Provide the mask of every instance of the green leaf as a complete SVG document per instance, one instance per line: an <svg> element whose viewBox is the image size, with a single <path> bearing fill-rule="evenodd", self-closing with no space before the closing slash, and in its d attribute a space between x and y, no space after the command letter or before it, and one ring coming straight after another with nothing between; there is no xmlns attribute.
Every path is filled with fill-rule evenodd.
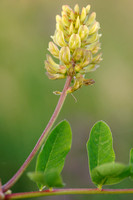
<svg viewBox="0 0 133 200"><path fill-rule="evenodd" d="M102 121L98 121L93 127L90 134L90 137L87 143L87 148L89 161L90 175L94 168L103 164L115 161L115 155L112 144L113 143L112 139L112 135L110 129L106 123Z"/></svg>
<svg viewBox="0 0 133 200"><path fill-rule="evenodd" d="M38 184L40 184L44 186L51 187L60 187L64 186L61 176L58 172L54 170L50 170L49 172L44 174L43 172L30 172L27 174L30 179ZM40 188L40 190L44 189L42 188L44 187Z"/></svg>
<svg viewBox="0 0 133 200"><path fill-rule="evenodd" d="M130 164L133 165L133 147L130 151Z"/></svg>
<svg viewBox="0 0 133 200"><path fill-rule="evenodd" d="M131 177L133 180L133 147L130 151L130 159L129 163L131 167Z"/></svg>
<svg viewBox="0 0 133 200"><path fill-rule="evenodd" d="M64 120L55 127L50 134L47 139L38 156L36 166L36 172L43 172L44 174L49 172L49 171L54 169L55 170L60 174L64 166L64 164L66 156L70 150L72 141L72 134L71 129L69 123L65 120ZM43 184L38 184L39 188L41 188L45 185Z"/></svg>
<svg viewBox="0 0 133 200"><path fill-rule="evenodd" d="M126 166L126 165L120 163L116 163L112 162L113 163L108 163L98 166L92 170L92 178L93 182L97 185L109 185L118 183L124 179L130 176L130 166Z"/></svg>

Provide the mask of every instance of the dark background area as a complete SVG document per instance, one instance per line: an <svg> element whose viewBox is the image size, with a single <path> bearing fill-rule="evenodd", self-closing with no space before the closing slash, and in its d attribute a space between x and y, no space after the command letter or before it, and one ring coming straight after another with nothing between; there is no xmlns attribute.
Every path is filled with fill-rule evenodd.
<svg viewBox="0 0 133 200"><path fill-rule="evenodd" d="M97 19L101 24L103 60L99 69L87 76L94 79L96 83L92 86L85 87L74 93L77 100L77 104L69 94L56 123L63 119L67 119L71 124L73 135L73 143L71 151L67 157L64 169L62 175L67 187L94 187L89 177L88 163L87 158L86 145L89 135L90 130L94 123L99 120L103 120L107 122L111 128L114 140L114 146L117 161L127 163L129 162L129 151L133 144L133 54L133 1L129 0L114 0L110 1L104 0L77 1L41 0L1 0L0 3L0 175L3 184L15 173L27 157L47 124L59 98L58 96L53 95L53 91L57 90L61 91L65 81L61 80L54 81L48 79L45 74L44 65L50 36L54 34L55 26L55 16L61 12L61 8L63 4L69 4L72 8L77 2L81 7L91 4L91 11L96 11L97 15ZM48 197L38 198L53 200L60 199L65 200L92 199L90 200L105 199L112 200L125 198L132 199L132 195L84 195L74 196L70 195L68 196ZM13 188L13 192L28 191L37 190L37 186L27 178L26 172L34 170L35 162L35 158L28 169ZM114 186L110 186L107 188L133 188L133 182L128 179Z"/></svg>

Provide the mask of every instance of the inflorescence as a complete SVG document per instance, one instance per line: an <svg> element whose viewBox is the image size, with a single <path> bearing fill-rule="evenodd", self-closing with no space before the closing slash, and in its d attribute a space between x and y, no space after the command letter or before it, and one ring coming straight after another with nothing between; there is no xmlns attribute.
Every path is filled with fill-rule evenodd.
<svg viewBox="0 0 133 200"><path fill-rule="evenodd" d="M45 66L49 79L63 79L67 77L67 76L71 76L74 83L73 86L69 87L67 93L71 93L78 89L84 85L90 85L95 82L91 79L85 79L85 74L92 71L96 70L99 64L102 59L102 54L98 53L100 49L100 44L99 40L101 36L98 32L100 28L100 24L96 20L96 12L89 14L90 10L90 5L83 7L81 13L80 13L78 4L76 4L73 11L68 5L62 6L62 11L61 16L59 15L56 16L56 28L54 36L50 37L54 40L49 43L49 47L48 49L53 56L59 60L59 64L56 63L50 55L47 55L47 59L45 62Z"/></svg>

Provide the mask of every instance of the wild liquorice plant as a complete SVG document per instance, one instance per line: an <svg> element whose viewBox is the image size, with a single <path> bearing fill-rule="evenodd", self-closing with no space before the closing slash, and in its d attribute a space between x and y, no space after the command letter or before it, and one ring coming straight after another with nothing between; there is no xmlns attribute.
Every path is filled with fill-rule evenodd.
<svg viewBox="0 0 133 200"><path fill-rule="evenodd" d="M90 14L90 5L83 7L80 14L79 5L75 5L74 10L65 4L62 8L61 16L57 15L56 18L56 28L54 36L51 37L53 41L49 42L49 46L48 49L52 56L48 54L45 63L46 72L48 77L53 80L58 79L66 79L66 83L62 92L56 91L53 93L60 95L59 101L49 122L30 155L14 176L4 185L0 184L0 199L13 199L28 198L40 196L71 194L93 194L100 193L98 194L109 193L133 193L133 189L118 189L112 190L106 189L102 189L103 185L110 185L118 183L128 177L133 178L133 148L130 152L130 160L128 165L123 165L125 164L115 162L115 155L112 144L112 135L110 129L106 123L102 121L97 122L92 128L89 139L87 143L87 148L89 164L89 168L92 181L98 188L91 189L93 188L59 189L52 189L58 187L63 187L64 185L61 175L66 157L71 148L72 138L72 134L70 124L65 120L61 121L50 133L50 131L61 109L65 99L68 93L72 93L80 88L84 85L90 85L94 83L94 80L85 78L86 73L92 72L97 69L102 58L102 54L99 52L100 48L100 44L99 40L101 36L99 33L100 25L96 20L96 13L94 12ZM36 162L35 172L29 172L28 177L37 184L39 191L22 193L11 193L10 189L16 182L30 163L33 158L40 148L41 146L41 149ZM56 60L55 62L54 56Z"/></svg>

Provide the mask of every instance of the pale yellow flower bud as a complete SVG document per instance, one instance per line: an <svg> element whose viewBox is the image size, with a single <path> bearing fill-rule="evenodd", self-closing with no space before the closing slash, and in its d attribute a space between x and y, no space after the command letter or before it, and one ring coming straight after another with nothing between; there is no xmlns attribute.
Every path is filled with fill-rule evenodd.
<svg viewBox="0 0 133 200"><path fill-rule="evenodd" d="M91 51L87 50L84 51L83 60L81 64L82 68L86 66L90 63L92 59L92 55Z"/></svg>
<svg viewBox="0 0 133 200"><path fill-rule="evenodd" d="M56 63L54 61L50 55L45 56L47 57L47 61L48 61L50 65L54 66L54 68L59 69L59 65Z"/></svg>
<svg viewBox="0 0 133 200"><path fill-rule="evenodd" d="M83 55L83 57L84 61L88 59L91 60L92 59L92 55L91 51L87 49L88 50L84 50Z"/></svg>
<svg viewBox="0 0 133 200"><path fill-rule="evenodd" d="M47 71L49 73L49 77L51 74L52 78L54 73L55 74L60 73L65 74L67 70L66 67L66 66L56 64L51 57L52 56L47 55L47 60L45 62L45 67Z"/></svg>
<svg viewBox="0 0 133 200"><path fill-rule="evenodd" d="M92 64L88 65L85 69L87 73L88 72L96 70L96 66L97 65Z"/></svg>
<svg viewBox="0 0 133 200"><path fill-rule="evenodd" d="M60 68L55 67L57 66L51 65L46 59L45 63L45 67L47 71L51 74L55 74L58 73L59 69Z"/></svg>
<svg viewBox="0 0 133 200"><path fill-rule="evenodd" d="M70 62L70 51L69 47L62 47L60 50L59 57L62 63L67 64Z"/></svg>
<svg viewBox="0 0 133 200"><path fill-rule="evenodd" d="M73 86L68 88L67 93L71 93L77 90L83 86L83 83L85 79L84 79L83 75L82 75L79 73L77 73L75 78L74 81L74 85Z"/></svg>
<svg viewBox="0 0 133 200"><path fill-rule="evenodd" d="M65 74L67 71L67 67L63 65L60 65L59 72L63 74Z"/></svg>
<svg viewBox="0 0 133 200"><path fill-rule="evenodd" d="M87 5L86 8L86 14L89 14L91 6L89 5Z"/></svg>
<svg viewBox="0 0 133 200"><path fill-rule="evenodd" d="M99 66L100 65L90 64L89 65L80 71L80 73L84 73L83 74L95 71Z"/></svg>
<svg viewBox="0 0 133 200"><path fill-rule="evenodd" d="M79 5L77 3L74 8L75 13L78 14L79 14Z"/></svg>
<svg viewBox="0 0 133 200"><path fill-rule="evenodd" d="M78 33L81 39L81 41L86 39L88 37L89 31L88 27L85 25L81 25L79 28Z"/></svg>
<svg viewBox="0 0 133 200"><path fill-rule="evenodd" d="M69 34L72 35L70 34L74 33L75 29L74 31L74 26L72 21L69 29Z"/></svg>
<svg viewBox="0 0 133 200"><path fill-rule="evenodd" d="M64 26L69 27L70 23L68 19L67 15L63 14L65 15L62 15L62 22Z"/></svg>
<svg viewBox="0 0 133 200"><path fill-rule="evenodd" d="M82 69L80 65L81 64L77 64L75 67L75 71L78 72L80 72L81 68Z"/></svg>
<svg viewBox="0 0 133 200"><path fill-rule="evenodd" d="M75 81L73 86L68 88L67 93L72 93L80 88L83 84L80 84L80 82L76 80L77 81Z"/></svg>
<svg viewBox="0 0 133 200"><path fill-rule="evenodd" d="M86 17L86 8L84 7L83 6L80 18L81 23L82 21L83 23Z"/></svg>
<svg viewBox="0 0 133 200"><path fill-rule="evenodd" d="M77 34L72 34L69 40L69 46L71 50L73 50L80 47L81 45L81 40L79 35Z"/></svg>
<svg viewBox="0 0 133 200"><path fill-rule="evenodd" d="M84 49L82 48L79 48L75 49L75 50L73 54L73 57L74 61L81 61L79 60L83 59Z"/></svg>
<svg viewBox="0 0 133 200"><path fill-rule="evenodd" d="M87 46L87 49L91 51L93 54L94 49L98 49L99 51L100 47L100 43L99 42L95 42ZM94 52L94 54L95 54L95 53Z"/></svg>
<svg viewBox="0 0 133 200"><path fill-rule="evenodd" d="M91 25L93 22L94 24L94 22L96 18L96 13L94 11L89 17L86 23L87 26Z"/></svg>
<svg viewBox="0 0 133 200"><path fill-rule="evenodd" d="M92 51L93 54L95 54L102 48L98 47L95 47Z"/></svg>
<svg viewBox="0 0 133 200"><path fill-rule="evenodd" d="M99 22L95 22L90 28L89 31L89 35L90 35L96 32L100 29L100 25Z"/></svg>
<svg viewBox="0 0 133 200"><path fill-rule="evenodd" d="M102 53L101 53L97 55L92 59L92 63L97 64L101 62L102 60Z"/></svg>
<svg viewBox="0 0 133 200"><path fill-rule="evenodd" d="M75 19L75 15L73 11L74 10L71 10L70 17L70 19L74 21Z"/></svg>
<svg viewBox="0 0 133 200"><path fill-rule="evenodd" d="M98 41L98 40L100 36L97 32L94 34L86 40L86 44L91 44L97 41Z"/></svg>
<svg viewBox="0 0 133 200"><path fill-rule="evenodd" d="M65 15L67 16L67 13L63 10L61 13L62 16Z"/></svg>
<svg viewBox="0 0 133 200"><path fill-rule="evenodd" d="M57 23L61 21L61 16L60 15L56 15L56 21Z"/></svg>
<svg viewBox="0 0 133 200"><path fill-rule="evenodd" d="M57 44L56 37L55 38L56 30L54 36L50 36L54 42L56 44Z"/></svg>
<svg viewBox="0 0 133 200"><path fill-rule="evenodd" d="M76 20L75 27L77 29L78 29L80 25L80 22L79 15Z"/></svg>
<svg viewBox="0 0 133 200"><path fill-rule="evenodd" d="M65 75L63 74L51 74L48 72L46 72L47 75L49 79L55 80L58 79L64 79L65 77Z"/></svg>
<svg viewBox="0 0 133 200"><path fill-rule="evenodd" d="M101 48L101 44L98 42L97 41L95 46L93 46L92 51L91 49L92 54L96 54Z"/></svg>
<svg viewBox="0 0 133 200"><path fill-rule="evenodd" d="M62 47L65 46L67 46L67 43L65 41L63 31L58 30L55 34L55 39L57 44Z"/></svg>
<svg viewBox="0 0 133 200"><path fill-rule="evenodd" d="M52 42L49 42L49 48L48 49L52 55L58 58L59 56L59 50L57 46Z"/></svg>
<svg viewBox="0 0 133 200"><path fill-rule="evenodd" d="M56 22L56 30L60 31L64 31L62 22L58 22L57 24Z"/></svg>
<svg viewBox="0 0 133 200"><path fill-rule="evenodd" d="M70 14L72 9L67 5L63 5L62 8L62 10L66 12L68 14Z"/></svg>
<svg viewBox="0 0 133 200"><path fill-rule="evenodd" d="M89 66L90 60L88 59L84 61L81 66L81 69L87 66L88 64Z"/></svg>

